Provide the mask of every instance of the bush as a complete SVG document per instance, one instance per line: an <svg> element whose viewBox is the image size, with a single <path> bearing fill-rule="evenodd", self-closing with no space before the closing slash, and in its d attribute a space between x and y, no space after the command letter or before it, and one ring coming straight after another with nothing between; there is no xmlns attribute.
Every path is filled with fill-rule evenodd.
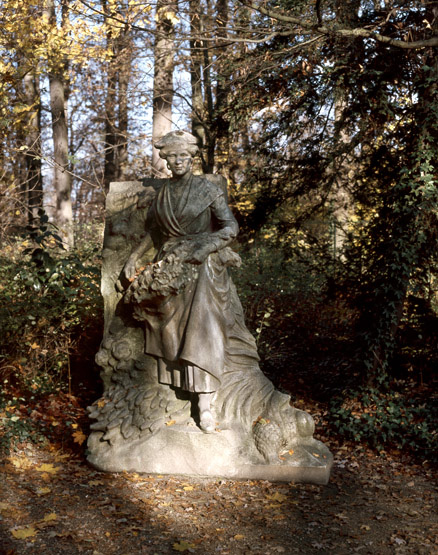
<svg viewBox="0 0 438 555"><path fill-rule="evenodd" d="M0 452L5 451L9 451L11 447L23 442L29 441L33 443L45 443L46 439L39 428L30 417L32 411L30 406L24 415L23 412L23 404L26 400L22 397L10 396L0 393Z"/></svg>
<svg viewBox="0 0 438 555"><path fill-rule="evenodd" d="M407 451L434 462L438 462L438 437L436 426L438 415L438 408L436 404L412 397L414 383L407 384L400 382L408 387L400 392L395 390L396 384L392 384L392 389L385 392L376 389L364 388L344 392L344 396L334 398L331 402L328 419L330 424L334 431L343 437L359 443L366 443L371 447L381 452L390 449L397 449Z"/></svg>
<svg viewBox="0 0 438 555"><path fill-rule="evenodd" d="M87 246L84 252L77 248L74 252L68 253L60 249L59 238L56 234L56 229L48 223L46 216L42 213L39 227L30 231L26 238L12 240L0 251L0 332L1 336L0 353L0 379L4 386L16 388L25 396L30 394L45 393L56 390L69 390L71 378L70 367L70 357L79 339L93 321L101 319L101 298L99 290L100 275L95 252Z"/></svg>
<svg viewBox="0 0 438 555"><path fill-rule="evenodd" d="M245 311L246 324L256 338L263 371L270 377L276 386L286 390L294 396L298 390L302 393L306 383L314 396L327 398L327 388L333 388L333 376L343 372L353 347L353 327L351 323L354 315L345 300L331 291L332 268L324 264L320 254L309 249L286 252L284 248L266 240L260 241L250 249L241 249L242 267L233 272L233 278ZM335 385L341 391L346 384Z"/></svg>

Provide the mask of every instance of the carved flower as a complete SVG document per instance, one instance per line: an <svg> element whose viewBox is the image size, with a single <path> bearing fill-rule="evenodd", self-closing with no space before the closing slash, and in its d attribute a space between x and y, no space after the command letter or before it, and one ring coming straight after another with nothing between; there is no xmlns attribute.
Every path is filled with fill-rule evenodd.
<svg viewBox="0 0 438 555"><path fill-rule="evenodd" d="M107 350L105 349L101 349L96 353L95 357L95 361L97 365L103 367L107 365L108 363L109 358L109 354Z"/></svg>
<svg viewBox="0 0 438 555"><path fill-rule="evenodd" d="M114 357L115 358L119 360L129 360L132 356L132 351L130 346L128 342L126 341L119 341L115 343L114 342L112 349L112 353Z"/></svg>

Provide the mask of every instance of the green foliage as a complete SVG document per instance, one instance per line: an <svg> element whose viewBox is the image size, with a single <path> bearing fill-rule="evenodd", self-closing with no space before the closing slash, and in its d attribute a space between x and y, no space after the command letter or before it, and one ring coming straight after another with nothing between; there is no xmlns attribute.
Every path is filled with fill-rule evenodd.
<svg viewBox="0 0 438 555"><path fill-rule="evenodd" d="M101 300L98 284L100 280L95 252L93 260L89 251L85 256L80 250L70 253L60 250L60 240L54 227L49 224L45 215L40 213L40 227L31 230L25 241L18 239L3 247L0 257L1 302L0 307L0 379L5 387L18 388L22 395L42 394L55 390L69 390L71 380L70 356L74 353L79 340L101 317Z"/></svg>
<svg viewBox="0 0 438 555"><path fill-rule="evenodd" d="M352 349L353 341L353 330L351 322L354 315L342 299L332 291L333 265L327 264L323 253L304 241L302 235L298 233L296 251L274 243L276 238L260 237L250 244L250 248L242 249L242 268L233 271L233 278L245 312L246 324L256 338L262 369L277 386L295 395L297 377L302 378L319 368L344 368ZM316 370L322 376L314 385L312 391L314 395L325 395L324 390L332 379L332 373Z"/></svg>
<svg viewBox="0 0 438 555"><path fill-rule="evenodd" d="M311 298L317 304L322 298L327 276L322 272L312 272L309 261L286 255L283 249L276 245L271 241L262 238L251 242L251 249L244 249L241 254L243 263L241 268L233 272L233 279L237 286L240 299L245 309L245 315L249 326L259 339L264 327L270 327L269 318L273 315L273 319L278 323L278 319L288 314L291 300L299 297L303 305Z"/></svg>
<svg viewBox="0 0 438 555"><path fill-rule="evenodd" d="M343 235L342 244L338 246L332 275L335 287L340 290L356 315L357 353L353 363L361 369L362 377L375 384L383 384L393 369L392 362L400 347L397 336L408 295L416 293L417 283L436 280L438 192L437 182L438 138L436 52L424 50L411 57L407 52L396 51L361 39L342 41L334 38L296 53L289 39L278 37L255 48L251 53L244 83L239 83L243 106L239 109L241 119L246 108L252 125L257 126L257 134L250 143L251 164L247 171L246 190L251 190L254 209L238 215L244 232L276 227L279 235L290 238L315 219L323 229L331 218ZM352 4L349 9L358 26L371 23L381 16L369 6L366 10L355 10ZM328 240L326 234L319 232L312 237L320 246L319 264L331 264L323 245ZM409 14L413 32L423 24L419 12ZM436 288L428 297L432 306L437 301ZM341 19L345 16L339 6L332 15ZM279 61L267 68L266 58ZM387 18L397 17L394 11Z"/></svg>
<svg viewBox="0 0 438 555"><path fill-rule="evenodd" d="M31 419L24 416L20 410L20 405L26 401L24 397L17 397L13 396L9 398L0 391L0 452L8 452L20 443L28 441L42 444L46 442L46 438ZM30 414L31 409L27 410Z"/></svg>
<svg viewBox="0 0 438 555"><path fill-rule="evenodd" d="M422 458L436 462L438 461L438 437L436 426L438 415L438 406L432 402L420 402L410 396L414 383L410 383L410 388L400 393L393 390L383 392L379 389L367 388L345 391L343 396L335 397L331 403L328 417L330 424L335 431L343 437L359 443L365 443L379 451L389 450L394 448L413 453Z"/></svg>

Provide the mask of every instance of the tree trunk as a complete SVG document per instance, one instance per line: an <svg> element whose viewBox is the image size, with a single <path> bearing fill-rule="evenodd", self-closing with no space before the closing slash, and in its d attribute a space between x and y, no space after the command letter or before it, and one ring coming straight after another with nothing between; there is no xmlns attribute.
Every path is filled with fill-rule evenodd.
<svg viewBox="0 0 438 555"><path fill-rule="evenodd" d="M68 130L66 116L66 88L65 76L68 71L64 60L51 60L51 68L49 72L50 101L52 120L52 127L54 150L54 183L56 199L55 216L55 221L58 227L66 249L71 249L74 245L72 200L71 202L71 175L69 171L68 142ZM52 26L57 26L55 5L53 0L48 0L47 8ZM64 9L66 5L64 1L62 24L66 15Z"/></svg>
<svg viewBox="0 0 438 555"><path fill-rule="evenodd" d="M158 0L156 12L156 34L154 50L154 73L153 96L153 118L152 141L154 143L165 134L171 131L172 127L173 78L174 60L175 60L174 25L176 19L177 5L175 1ZM159 156L158 150L153 147L152 152L152 167L153 175L161 177L167 175L164 162Z"/></svg>
<svg viewBox="0 0 438 555"><path fill-rule="evenodd" d="M41 169L41 111L40 96L39 79L32 71L25 75L23 82L25 99L26 103L29 108L29 114L28 125L26 131L26 167L25 186L29 225L34 225L38 219L38 213L43 205L43 193Z"/></svg>
<svg viewBox="0 0 438 555"><path fill-rule="evenodd" d="M119 46L118 91L118 129L117 152L117 166L116 171L118 180L126 180L128 159L128 127L129 123L128 112L128 90L131 74L132 47L129 30L125 27L119 38Z"/></svg>
<svg viewBox="0 0 438 555"><path fill-rule="evenodd" d="M108 63L107 72L107 84L105 106L104 153L104 174L103 179L105 192L109 190L109 184L117 179L116 163L117 141L116 115L117 93L117 56L115 40L113 36L113 30L111 24L111 20L107 25L107 32L106 37L107 45L107 49L111 51L111 58ZM102 0L102 8L106 18L111 15L106 0Z"/></svg>
<svg viewBox="0 0 438 555"><path fill-rule="evenodd" d="M227 97L229 86L229 78L226 72L220 71L219 63L216 70L217 74L215 113L216 158L218 162L218 170L227 165L230 147L229 138L229 124L225 116L227 105ZM218 54L226 51L226 30L228 23L228 4L227 0L217 0L216 7L217 12L216 25L217 40L216 45Z"/></svg>
<svg viewBox="0 0 438 555"><path fill-rule="evenodd" d="M335 267L343 252L347 238L346 231L351 214L351 197L348 186L350 180L348 175L351 168L351 157L348 152L350 147L351 139L343 124L344 113L349 107L347 87L341 80L335 88L334 110L335 137L339 145L339 156L334 160L332 170L334 174L330 213L331 220L330 224L332 228L333 262ZM336 14L336 21L344 28L354 28L357 23L358 13L360 6L360 0L353 0L347 3L343 0L336 0L335 6ZM347 40L335 46L334 52L335 56L335 73L338 67L348 66L356 48L359 48L358 43L353 40Z"/></svg>
<svg viewBox="0 0 438 555"><path fill-rule="evenodd" d="M207 143L207 127L205 119L205 111L202 82L202 49L203 45L200 37L201 29L201 15L200 3L196 0L190 0L190 32L191 36L190 45L190 66L191 88L191 98L192 108L191 112L192 126L192 132L199 140L199 145L202 149Z"/></svg>

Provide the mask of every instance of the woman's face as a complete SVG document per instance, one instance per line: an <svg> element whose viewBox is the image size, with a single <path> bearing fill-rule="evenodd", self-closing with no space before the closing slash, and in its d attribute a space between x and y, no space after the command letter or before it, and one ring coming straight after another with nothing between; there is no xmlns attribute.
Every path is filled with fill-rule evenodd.
<svg viewBox="0 0 438 555"><path fill-rule="evenodd" d="M192 164L192 157L190 153L186 150L176 149L170 149L166 156L166 159L168 167L174 177L181 177L187 174L191 170Z"/></svg>

